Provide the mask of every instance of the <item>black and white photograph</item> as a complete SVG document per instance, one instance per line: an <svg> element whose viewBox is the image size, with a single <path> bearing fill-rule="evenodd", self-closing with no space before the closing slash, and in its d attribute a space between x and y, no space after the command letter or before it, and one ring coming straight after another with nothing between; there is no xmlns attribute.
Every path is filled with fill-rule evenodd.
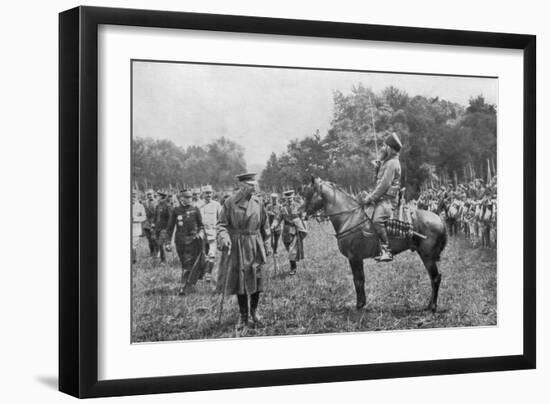
<svg viewBox="0 0 550 404"><path fill-rule="evenodd" d="M187 61L131 60L131 213L132 240L131 343L258 337L498 326L497 277L497 155L498 77L491 77L287 67L198 63Z"/></svg>

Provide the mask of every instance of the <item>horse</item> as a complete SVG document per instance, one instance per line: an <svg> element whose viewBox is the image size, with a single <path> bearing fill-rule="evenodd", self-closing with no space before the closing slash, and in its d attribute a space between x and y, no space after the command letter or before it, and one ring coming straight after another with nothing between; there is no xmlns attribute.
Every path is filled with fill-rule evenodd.
<svg viewBox="0 0 550 404"><path fill-rule="evenodd" d="M356 307L359 311L366 305L365 286L365 280L363 260L377 256L380 248L378 238L375 233L372 221L357 200L333 183L324 181L317 177L311 179L311 184L305 187L304 194L305 200L299 209L299 213L310 216L322 210L324 216L329 218L334 228L340 253L348 259L351 268L356 294ZM447 236L445 224L437 214L424 210L419 209L411 216L414 234L412 237L400 237L390 236L390 249L394 255L409 249L418 253L430 277L432 290L430 299L426 309L435 313L437 309L437 302L441 276L437 266L441 253L447 244Z"/></svg>

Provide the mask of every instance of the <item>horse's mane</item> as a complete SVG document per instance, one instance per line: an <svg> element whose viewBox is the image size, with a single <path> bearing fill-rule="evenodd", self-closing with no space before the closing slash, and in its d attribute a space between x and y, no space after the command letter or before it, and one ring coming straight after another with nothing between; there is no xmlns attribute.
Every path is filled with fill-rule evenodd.
<svg viewBox="0 0 550 404"><path fill-rule="evenodd" d="M323 183L325 183L331 186L337 190L342 193L349 199L358 204L359 204L358 200L353 196L351 195L340 186L330 181L323 181Z"/></svg>

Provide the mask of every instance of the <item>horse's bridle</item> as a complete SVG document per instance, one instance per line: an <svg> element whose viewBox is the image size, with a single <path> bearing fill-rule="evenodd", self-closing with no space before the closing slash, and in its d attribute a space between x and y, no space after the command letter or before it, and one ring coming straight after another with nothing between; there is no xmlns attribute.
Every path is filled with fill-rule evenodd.
<svg viewBox="0 0 550 404"><path fill-rule="evenodd" d="M354 232L360 228L363 224L372 220L366 213L365 215L365 219L361 221L357 224L343 231L338 232L334 234L329 234L335 236L338 240ZM318 214L314 216L317 218L329 218L334 217L346 214L351 214L358 210L363 209L360 205L352 209L330 214ZM319 193L321 188L322 183L320 183L318 189L319 187Z"/></svg>

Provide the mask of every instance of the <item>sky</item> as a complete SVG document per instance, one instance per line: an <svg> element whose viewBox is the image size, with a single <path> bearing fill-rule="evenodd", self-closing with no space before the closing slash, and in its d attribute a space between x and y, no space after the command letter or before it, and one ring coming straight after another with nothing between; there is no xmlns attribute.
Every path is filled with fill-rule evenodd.
<svg viewBox="0 0 550 404"><path fill-rule="evenodd" d="M467 106L469 98L483 95L488 103L498 105L498 80L493 78L481 78L383 73L334 71L174 63L133 61L133 136L160 139L169 139L179 146L205 145L218 138L224 136L241 144L245 149L245 157L248 169L261 170L272 152L279 154L285 151L290 140L311 135L317 131L323 136L328 129L333 116L333 90L339 90L345 94L350 92L352 87L359 84L378 92L391 85L405 91L411 96L420 95L448 100Z"/></svg>

